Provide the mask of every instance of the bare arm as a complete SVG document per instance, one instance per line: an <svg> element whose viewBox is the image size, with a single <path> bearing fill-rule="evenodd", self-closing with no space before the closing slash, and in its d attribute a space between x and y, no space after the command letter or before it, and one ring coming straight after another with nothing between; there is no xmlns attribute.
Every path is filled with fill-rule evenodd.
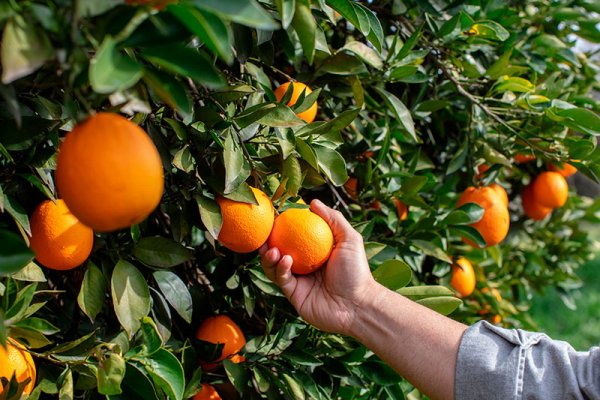
<svg viewBox="0 0 600 400"><path fill-rule="evenodd" d="M311 275L295 276L291 273L292 260L290 256L280 254L278 249L268 249L265 244L260 250L264 270L271 279L279 284L285 294L301 316L308 322L323 330L351 335L373 351L400 374L433 399L454 399L455 366L460 340L467 327L411 301L377 283L372 277L361 237L338 211L334 211L318 201L312 201L311 209L325 219L332 229L336 243L334 250L326 266Z"/></svg>

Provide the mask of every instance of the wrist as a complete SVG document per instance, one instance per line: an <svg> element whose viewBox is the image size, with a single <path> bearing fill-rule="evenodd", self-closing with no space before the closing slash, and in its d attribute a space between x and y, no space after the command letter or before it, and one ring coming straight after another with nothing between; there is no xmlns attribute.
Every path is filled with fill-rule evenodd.
<svg viewBox="0 0 600 400"><path fill-rule="evenodd" d="M385 301L389 291L388 289L374 280L372 280L363 292L363 296L361 300L355 304L353 323L349 327L347 334L360 341L365 335L373 321L373 317L377 316L377 311Z"/></svg>

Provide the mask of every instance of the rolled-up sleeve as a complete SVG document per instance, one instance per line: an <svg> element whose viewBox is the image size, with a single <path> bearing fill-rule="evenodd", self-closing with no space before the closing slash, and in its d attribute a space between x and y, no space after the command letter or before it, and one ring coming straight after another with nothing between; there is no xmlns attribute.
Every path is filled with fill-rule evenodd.
<svg viewBox="0 0 600 400"><path fill-rule="evenodd" d="M456 400L485 399L541 399L545 400L562 399L600 399L600 347L593 347L587 352L577 352L567 342L549 339L548 335L516 329L504 329L482 321L471 326L464 334L460 344L456 367L455 396Z"/></svg>

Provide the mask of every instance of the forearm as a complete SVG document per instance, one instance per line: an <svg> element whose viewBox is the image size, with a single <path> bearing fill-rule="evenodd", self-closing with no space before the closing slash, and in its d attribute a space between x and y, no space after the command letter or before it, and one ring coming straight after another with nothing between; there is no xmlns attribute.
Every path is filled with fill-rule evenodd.
<svg viewBox="0 0 600 400"><path fill-rule="evenodd" d="M371 288L364 303L358 310L356 321L350 334L373 351L401 375L433 399L454 399L455 367L459 345L466 326L439 314L377 284Z"/></svg>

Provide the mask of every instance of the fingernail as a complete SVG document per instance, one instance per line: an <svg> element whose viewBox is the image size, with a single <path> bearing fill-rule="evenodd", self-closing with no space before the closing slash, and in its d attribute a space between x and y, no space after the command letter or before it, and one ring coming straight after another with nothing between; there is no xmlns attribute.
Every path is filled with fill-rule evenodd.
<svg viewBox="0 0 600 400"><path fill-rule="evenodd" d="M280 257L278 248L274 247L273 247L269 249L269 258L273 260L277 260Z"/></svg>

